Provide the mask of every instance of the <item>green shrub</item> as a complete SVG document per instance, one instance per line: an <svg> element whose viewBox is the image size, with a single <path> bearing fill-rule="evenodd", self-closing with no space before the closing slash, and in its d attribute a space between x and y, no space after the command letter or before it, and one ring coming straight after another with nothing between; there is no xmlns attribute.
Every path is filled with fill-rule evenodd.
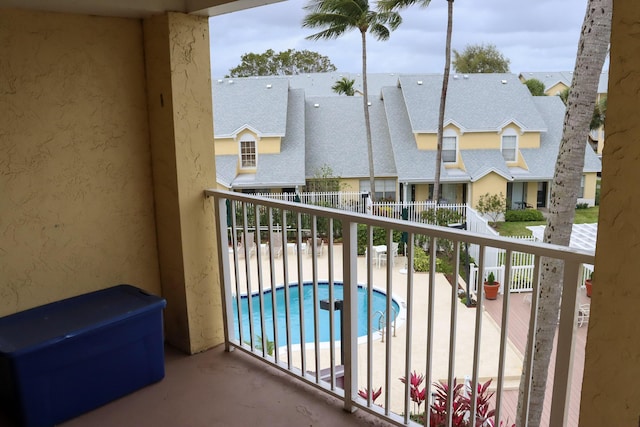
<svg viewBox="0 0 640 427"><path fill-rule="evenodd" d="M414 264L413 262L415 272L425 272L429 271L429 257L422 248L416 247L414 253Z"/></svg>
<svg viewBox="0 0 640 427"><path fill-rule="evenodd" d="M527 209L523 210L508 210L505 215L505 221L510 222L537 221L543 221L544 219L542 212L534 209Z"/></svg>
<svg viewBox="0 0 640 427"><path fill-rule="evenodd" d="M576 205L576 209L585 209L589 208L589 204L587 203L579 203Z"/></svg>
<svg viewBox="0 0 640 427"><path fill-rule="evenodd" d="M443 226L447 226L449 224L459 223L462 222L463 218L461 214L454 210L445 208L433 209L435 208L430 208L421 212L420 215L421 219L428 224Z"/></svg>
<svg viewBox="0 0 640 427"><path fill-rule="evenodd" d="M358 224L357 232L358 250L358 255L364 255L368 242L368 235L367 226L364 224ZM373 227L373 246L382 245L386 245L386 230L382 228L378 227ZM393 232L393 242L400 242L402 237L402 232L395 230Z"/></svg>
<svg viewBox="0 0 640 427"><path fill-rule="evenodd" d="M428 272L430 268L430 258L428 254L422 249L418 247L415 247L414 256L414 262L413 264L415 272ZM453 268L449 262L445 259L437 258L436 261L436 272L440 273L449 274L453 273Z"/></svg>

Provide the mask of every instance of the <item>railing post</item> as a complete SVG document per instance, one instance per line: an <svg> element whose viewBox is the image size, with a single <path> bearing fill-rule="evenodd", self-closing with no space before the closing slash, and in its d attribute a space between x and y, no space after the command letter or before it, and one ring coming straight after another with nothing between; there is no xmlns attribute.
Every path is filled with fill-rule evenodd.
<svg viewBox="0 0 640 427"><path fill-rule="evenodd" d="M344 302L343 306L342 319L343 324L342 331L344 334L341 338L344 354L344 409L349 412L353 412L356 409L353 402L357 395L357 319L357 223L349 221L343 221L343 296Z"/></svg>
<svg viewBox="0 0 640 427"><path fill-rule="evenodd" d="M222 307L223 309L223 321L225 344L225 351L231 351L230 340L234 331L231 329L234 323L233 318L230 266L229 260L227 222L228 215L227 208L227 199L220 198L214 203L216 215L218 222L218 229L219 245L218 258L221 269L220 282Z"/></svg>
<svg viewBox="0 0 640 427"><path fill-rule="evenodd" d="M551 405L550 426L567 426L573 366L576 330L577 294L580 263L576 262L565 261L564 268L560 320L558 327L557 352L553 385L553 397Z"/></svg>

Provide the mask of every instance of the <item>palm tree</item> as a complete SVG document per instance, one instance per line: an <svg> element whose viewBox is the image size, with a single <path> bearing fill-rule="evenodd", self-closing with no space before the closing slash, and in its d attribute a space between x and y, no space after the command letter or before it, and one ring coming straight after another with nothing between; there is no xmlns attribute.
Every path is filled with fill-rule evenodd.
<svg viewBox="0 0 640 427"><path fill-rule="evenodd" d="M446 39L445 54L445 63L439 110L437 137L437 145L433 196L437 205L440 197L439 191L441 171L442 155L443 136L444 118L451 60L451 40L453 16L453 4L454 0L447 0L448 4L448 15ZM430 4L430 0L382 0L378 2L380 10L388 11L407 7L416 4L425 7Z"/></svg>
<svg viewBox="0 0 640 427"><path fill-rule="evenodd" d="M552 185L549 212L544 238L544 242L569 246L580 182L583 171L585 149L596 98L599 78L607 53L611 30L612 0L589 0L580 37L572 84L568 96L563 128L563 133ZM533 352L526 352L533 354L533 361L525 359L525 366L532 362L531 392L528 415L529 426L536 427L540 425L549 363L555 336L562 293L563 267L562 263L544 261L542 268L536 330L528 333L535 333L535 342ZM523 387L526 377L523 369L518 406L516 425L525 425L526 410L526 400ZM567 286L576 286L576 283L568 283Z"/></svg>
<svg viewBox="0 0 640 427"><path fill-rule="evenodd" d="M332 90L338 94L344 94L348 96L355 96L355 87L354 89L355 80L346 78L347 77L342 77L341 79L337 80L335 84L332 86Z"/></svg>
<svg viewBox="0 0 640 427"><path fill-rule="evenodd" d="M390 32L396 29L402 21L400 16L397 12L372 10L368 0L311 0L308 5L303 8L309 12L303 20L302 26L306 28L324 28L319 32L305 38L312 40L334 39L343 35L348 31L355 29L361 32L362 48L363 105L366 129L366 136L368 152L370 186L372 198L375 194L375 180L370 119L368 105L366 42L366 35L368 31L378 40L388 40Z"/></svg>

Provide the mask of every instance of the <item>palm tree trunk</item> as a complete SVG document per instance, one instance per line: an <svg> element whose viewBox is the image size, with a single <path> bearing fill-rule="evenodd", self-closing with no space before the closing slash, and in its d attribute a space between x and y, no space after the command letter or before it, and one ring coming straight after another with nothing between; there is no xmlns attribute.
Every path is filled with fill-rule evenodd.
<svg viewBox="0 0 640 427"><path fill-rule="evenodd" d="M569 246L581 176L583 172L585 151L589 130L589 126L595 106L599 78L607 54L611 29L612 0L589 0L580 38L571 88L569 94L564 121L563 133L552 185L549 212L544 238L544 242ZM533 367L530 406L528 417L530 427L536 427L540 425L551 353L554 341L562 293L563 264L543 259L537 321L533 353ZM526 418L524 411L524 374L523 372L519 396L516 425L524 427ZM577 286L574 282L566 286ZM525 367L530 362L525 360Z"/></svg>
<svg viewBox="0 0 640 427"><path fill-rule="evenodd" d="M441 171L442 155L444 118L450 69L451 55L452 19L453 15L453 4L454 0L448 0L448 16L446 40L445 55L445 63L442 88L440 101L438 125L437 136L437 146L435 170L433 198L438 205L440 197L439 191Z"/></svg>
<svg viewBox="0 0 640 427"><path fill-rule="evenodd" d="M362 67L363 89L363 104L365 121L369 168L369 176L372 202L374 200L375 194L375 180L374 167L373 152L371 130L368 100L367 75L367 69L366 65L367 61L366 52L366 31L361 30L362 46Z"/></svg>

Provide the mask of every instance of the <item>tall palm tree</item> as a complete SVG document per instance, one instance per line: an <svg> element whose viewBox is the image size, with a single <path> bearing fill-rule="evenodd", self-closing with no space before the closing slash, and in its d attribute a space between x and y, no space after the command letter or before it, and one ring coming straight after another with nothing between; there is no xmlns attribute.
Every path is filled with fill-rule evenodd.
<svg viewBox="0 0 640 427"><path fill-rule="evenodd" d="M445 53L445 62L440 102L437 135L437 145L433 197L437 205L440 198L439 192L441 172L443 136L444 118L445 111L451 60L451 42L453 15L453 4L454 0L447 0L448 6L448 14ZM404 8L416 4L422 7L426 7L430 4L430 0L381 0L379 3L379 8L386 11Z"/></svg>
<svg viewBox="0 0 640 427"><path fill-rule="evenodd" d="M571 87L568 96L560 148L557 159L551 193L549 212L544 237L544 242L569 246L580 182L583 171L585 149L596 99L599 78L607 53L611 30L612 0L588 0L587 8L580 37ZM545 393L549 362L554 342L562 293L563 263L544 261L542 268L536 330L528 333L536 333L532 361L525 359L525 366L532 362L531 393L529 404L528 418L530 427L538 427L540 423ZM526 377L523 369L518 406L516 425L525 425L527 403L523 387ZM576 286L576 283L568 283L567 286Z"/></svg>
<svg viewBox="0 0 640 427"><path fill-rule="evenodd" d="M348 96L355 96L355 87L354 89L355 80L344 77L340 78L342 79L337 80L333 86L332 85L332 90L338 94L344 94Z"/></svg>
<svg viewBox="0 0 640 427"><path fill-rule="evenodd" d="M302 26L306 28L323 28L318 32L305 38L312 40L329 39L336 39L351 30L357 29L361 33L362 49L363 105L366 129L366 136L368 152L370 187L372 198L375 194L375 179L370 119L368 104L366 38L367 32L371 33L377 40L388 40L390 32L396 29L402 21L400 16L397 12L389 11L378 11L371 9L368 0L312 0L303 8L309 12L303 20Z"/></svg>

